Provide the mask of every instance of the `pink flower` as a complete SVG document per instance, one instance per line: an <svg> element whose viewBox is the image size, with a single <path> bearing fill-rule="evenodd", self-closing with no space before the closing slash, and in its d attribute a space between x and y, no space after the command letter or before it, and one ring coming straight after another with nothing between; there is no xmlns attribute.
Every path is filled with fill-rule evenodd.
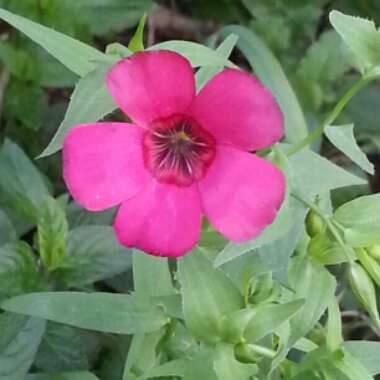
<svg viewBox="0 0 380 380"><path fill-rule="evenodd" d="M119 241L127 247L136 247L150 254L174 257L184 255L197 243L200 235L202 214L206 216L213 227L230 240L241 242L254 238L273 221L284 197L285 183L283 174L272 164L248 152L269 147L283 136L283 116L272 94L254 77L240 70L226 69L216 76L196 95L193 71L188 61L178 54L167 51L137 53L115 64L106 76L109 91L120 108L133 120L133 124L110 122L81 125L70 130L64 142L63 155L63 169L65 182L74 199L86 209L94 211L102 210L121 204L115 219L114 228Z"/></svg>

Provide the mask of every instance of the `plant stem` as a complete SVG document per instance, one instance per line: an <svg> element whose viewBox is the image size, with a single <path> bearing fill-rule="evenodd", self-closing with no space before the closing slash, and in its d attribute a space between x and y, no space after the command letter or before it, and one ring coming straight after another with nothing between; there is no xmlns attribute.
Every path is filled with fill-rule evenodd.
<svg viewBox="0 0 380 380"><path fill-rule="evenodd" d="M363 77L358 81L347 91L334 108L328 115L318 126L318 127L302 140L292 146L287 152L287 156L291 156L312 143L314 141L318 139L323 133L326 126L331 125L337 118L348 103L354 96L357 93L371 81L375 77Z"/></svg>
<svg viewBox="0 0 380 380"><path fill-rule="evenodd" d="M333 223L330 219L318 206L307 200L301 195L296 192L292 192L292 196L303 203L312 210L319 216L320 216L333 236L334 238L341 247L347 259L350 264L354 262L354 260L352 256L348 250L347 247L337 229Z"/></svg>
<svg viewBox="0 0 380 380"><path fill-rule="evenodd" d="M273 359L277 354L277 352L271 349L260 345L254 344L247 344L246 346L247 350L249 350L251 354L254 354L266 357L270 359Z"/></svg>

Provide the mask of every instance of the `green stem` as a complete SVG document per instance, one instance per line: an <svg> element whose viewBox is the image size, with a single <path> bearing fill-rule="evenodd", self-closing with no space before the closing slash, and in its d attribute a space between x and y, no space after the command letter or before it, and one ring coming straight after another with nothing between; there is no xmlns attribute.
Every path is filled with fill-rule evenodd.
<svg viewBox="0 0 380 380"><path fill-rule="evenodd" d="M238 349L238 356L244 357L246 359L255 361L257 358L257 356L262 356L267 358L272 359L277 355L277 352L269 348L260 345L254 344L242 344Z"/></svg>
<svg viewBox="0 0 380 380"><path fill-rule="evenodd" d="M325 223L328 229L331 233L336 241L342 248L347 260L350 264L354 262L354 260L352 256L348 250L347 247L337 229L333 223L330 219L318 206L307 200L301 195L293 191L292 196L303 203L312 210L319 216L320 216Z"/></svg>
<svg viewBox="0 0 380 380"><path fill-rule="evenodd" d="M312 142L316 140L323 134L325 127L332 124L340 114L345 107L348 103L354 96L357 93L371 81L375 77L362 77L359 81L354 84L345 94L336 105L334 108L322 122L318 126L318 127L302 140L292 146L287 152L287 156L291 156L312 143Z"/></svg>

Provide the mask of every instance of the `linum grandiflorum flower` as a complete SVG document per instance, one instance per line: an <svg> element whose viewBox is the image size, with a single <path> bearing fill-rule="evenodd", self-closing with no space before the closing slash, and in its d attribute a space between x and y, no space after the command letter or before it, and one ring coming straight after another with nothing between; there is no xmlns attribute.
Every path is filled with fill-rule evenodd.
<svg viewBox="0 0 380 380"><path fill-rule="evenodd" d="M193 71L188 61L178 54L167 51L137 53L120 61L112 67L107 76L108 89L116 102L134 124L110 122L80 125L70 130L65 140L63 151L64 179L73 198L86 209L94 211L102 210L121 204L115 219L114 228L119 241L127 247L136 247L150 254L164 256L180 256L188 252L197 242L200 235L202 214L206 216L213 227L230 240L241 242L254 238L273 220L284 198L285 182L283 174L272 164L249 152L269 147L283 136L283 116L272 94L255 77L236 69L226 69L217 75L196 95Z"/></svg>

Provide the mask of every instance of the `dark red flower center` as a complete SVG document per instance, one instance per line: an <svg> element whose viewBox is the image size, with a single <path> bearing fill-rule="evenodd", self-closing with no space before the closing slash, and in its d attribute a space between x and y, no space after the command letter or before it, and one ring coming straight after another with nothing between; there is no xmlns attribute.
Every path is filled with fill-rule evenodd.
<svg viewBox="0 0 380 380"><path fill-rule="evenodd" d="M143 142L144 148L144 157L146 166L159 181L175 184L179 186L189 186L195 181L200 179L204 176L214 157L215 153L215 142L212 136L193 120L185 115L174 115L167 118L156 120L152 123L149 130L145 133Z"/></svg>

